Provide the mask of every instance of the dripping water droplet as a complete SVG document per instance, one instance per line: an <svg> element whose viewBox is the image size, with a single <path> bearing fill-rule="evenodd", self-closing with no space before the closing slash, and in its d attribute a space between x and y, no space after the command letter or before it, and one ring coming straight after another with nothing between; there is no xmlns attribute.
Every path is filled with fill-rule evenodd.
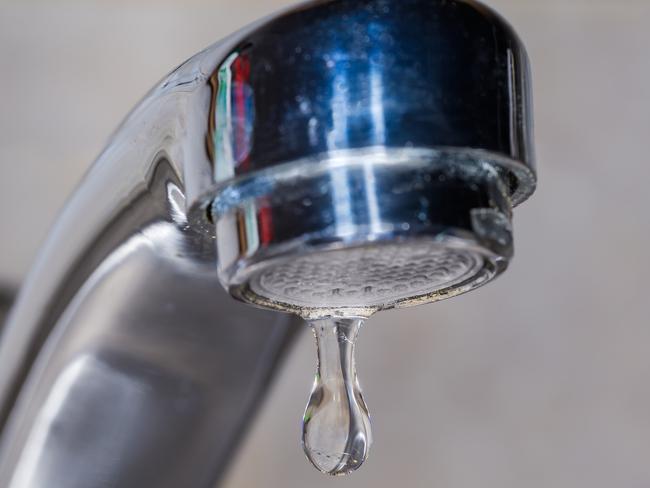
<svg viewBox="0 0 650 488"><path fill-rule="evenodd" d="M317 371L311 395L304 414L302 440L305 453L312 464L321 472L332 475L344 475L356 470L366 460L372 440L369 414L357 378L354 355L356 338L364 320L359 318L328 318L311 321L311 325L315 334L318 356Z"/></svg>

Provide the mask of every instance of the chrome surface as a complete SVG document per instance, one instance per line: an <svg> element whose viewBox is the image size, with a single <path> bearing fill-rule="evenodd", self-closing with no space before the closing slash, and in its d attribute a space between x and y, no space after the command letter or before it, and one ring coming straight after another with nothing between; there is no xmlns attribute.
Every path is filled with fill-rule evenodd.
<svg viewBox="0 0 650 488"><path fill-rule="evenodd" d="M0 393L2 432L0 448L0 486L15 488L58 487L213 486L229 460L244 423L251 416L286 345L296 330L289 316L259 311L231 300L217 281L213 233L188 222L186 211L203 186L212 184L211 163L205 148L211 91L206 79L230 47L227 39L187 61L156 86L125 120L66 205L21 290L2 333L0 344Z"/></svg>
<svg viewBox="0 0 650 488"><path fill-rule="evenodd" d="M513 252L511 210L534 192L535 180L529 65L525 49L511 27L494 12L474 1L366 0L357 2L317 1L273 19L240 40L209 79L215 98L210 108L211 134L207 147L214 161L215 186L208 191L214 202L209 211L216 224L220 279L233 296L258 306L297 313L310 318L346 311L356 316L394 307L425 303L472 290L505 270ZM481 264L473 274L460 281L451 278L430 280L430 286L411 287L412 293L403 293L411 269L417 266L419 253L392 269L402 282L382 285L336 274L293 277L293 283L272 289L259 285L262 274L268 282L281 282L287 264L299 256L303 263L321 259L319 253L333 260L355 259L381 267L383 261L357 254L374 254L378 245L393 242L426 250L432 241L439 252L466 251ZM288 292L320 281L324 288L316 293ZM448 268L440 265L440 277L448 276ZM352 294L342 303L340 293Z"/></svg>
<svg viewBox="0 0 650 488"><path fill-rule="evenodd" d="M207 145L214 157L216 178L220 182L292 161L300 161L306 166L319 162L338 151L374 148L442 150L446 149L482 151L482 156L502 170L515 206L529 196L535 188L535 171L530 69L526 49L509 24L491 9L473 0L368 0L350 1L314 1L269 21L239 39L209 79L216 95L211 110L212 136Z"/></svg>
<svg viewBox="0 0 650 488"><path fill-rule="evenodd" d="M216 196L213 211L217 225L220 278L234 297L259 306L293 312L307 318L346 313L356 316L368 316L380 310L422 304L458 295L484 284L505 270L513 253L510 200L505 185L487 157L479 158L461 151L374 150L353 150L315 164L293 163L270 171L265 170L250 178L241 177Z"/></svg>
<svg viewBox="0 0 650 488"><path fill-rule="evenodd" d="M384 242L401 243L424 239L457 251L468 270L487 269L490 278L504 269L512 253L511 209L533 192L535 184L527 58L522 45L504 20L473 1L367 0L359 2L315 1L250 26L194 56L157 85L125 120L69 201L50 234L16 300L0 340L0 485L12 488L56 487L213 486L230 458L243 425L254 410L285 347L296 330L293 319L236 303L222 290L217 274L235 297L266 306L244 294L255 266L318 251ZM429 290L450 295L473 287L480 270L468 284L463 267L453 274L449 291L437 285ZM307 205L301 191L314 198L321 178L329 180L322 201ZM335 193L358 192L348 201ZM400 300L421 298L402 292Z"/></svg>

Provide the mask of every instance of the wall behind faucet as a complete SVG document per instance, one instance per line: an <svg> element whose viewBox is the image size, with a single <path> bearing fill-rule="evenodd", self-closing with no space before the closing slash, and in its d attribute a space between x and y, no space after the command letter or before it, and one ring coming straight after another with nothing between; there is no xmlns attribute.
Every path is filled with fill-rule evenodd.
<svg viewBox="0 0 650 488"><path fill-rule="evenodd" d="M650 62L648 58L650 3L646 0L494 0L490 3L512 22L525 41L533 62L540 186L537 194L515 212L517 255L510 270L494 284L474 293L435 305L379 315L363 330L359 344L359 372L374 421L375 445L367 465L348 479L331 480L316 473L302 456L298 441L300 419L315 366L312 340L306 333L292 353L225 482L226 488L300 486L498 488L650 486L650 332L646 310L650 259L647 252L650 235L647 141L650 130ZM101 1L0 1L0 206L4 209L0 257L0 284L18 285L62 203L122 117L155 81L185 58L234 29L289 2L272 0Z"/></svg>

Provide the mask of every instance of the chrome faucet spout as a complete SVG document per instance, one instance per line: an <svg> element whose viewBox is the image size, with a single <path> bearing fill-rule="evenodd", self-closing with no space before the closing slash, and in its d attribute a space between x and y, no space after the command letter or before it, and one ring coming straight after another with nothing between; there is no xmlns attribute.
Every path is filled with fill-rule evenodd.
<svg viewBox="0 0 650 488"><path fill-rule="evenodd" d="M128 116L71 197L52 230L14 304L0 340L0 486L23 488L58 486L69 488L213 486L231 457L245 421L251 415L297 328L297 319L268 309L319 319L335 311L361 318L380 310L430 302L472 290L504 272L513 255L512 209L532 194L536 183L527 52L510 26L491 10L471 0L319 0L308 2L251 25L189 59L158 84Z"/></svg>

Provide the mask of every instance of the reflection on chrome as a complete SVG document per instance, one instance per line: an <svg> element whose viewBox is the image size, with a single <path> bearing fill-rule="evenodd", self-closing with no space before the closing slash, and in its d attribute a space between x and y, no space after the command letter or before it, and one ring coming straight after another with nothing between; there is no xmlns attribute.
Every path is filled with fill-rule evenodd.
<svg viewBox="0 0 650 488"><path fill-rule="evenodd" d="M86 356L73 361L60 375L52 387L46 400L35 419L31 432L21 455L9 488L23 488L45 486L53 480L41 479L43 474L38 468L48 454L47 447L48 442L56 433L56 422L65 405L69 398L69 394L73 387L77 386L79 380L92 357Z"/></svg>

